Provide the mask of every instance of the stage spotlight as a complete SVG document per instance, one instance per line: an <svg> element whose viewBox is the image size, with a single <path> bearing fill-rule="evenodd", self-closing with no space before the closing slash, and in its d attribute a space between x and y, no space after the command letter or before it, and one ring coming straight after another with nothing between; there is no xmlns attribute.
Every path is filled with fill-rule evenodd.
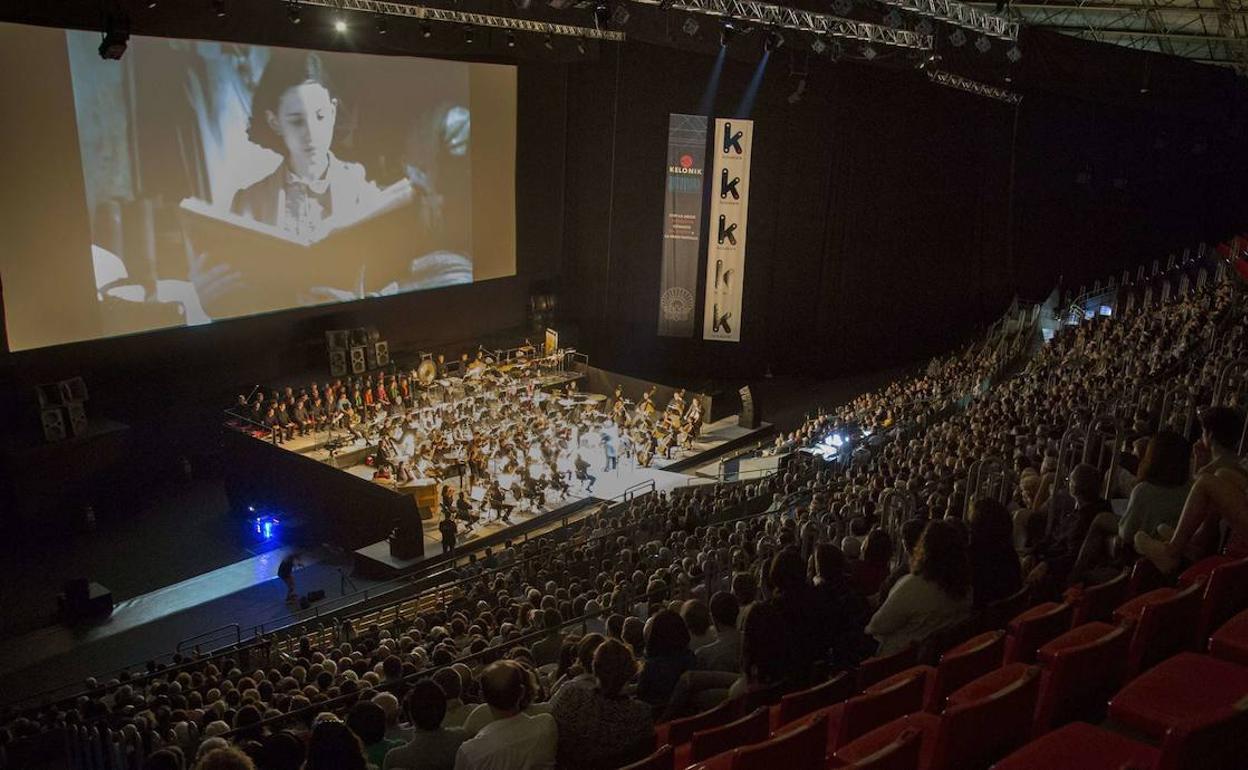
<svg viewBox="0 0 1248 770"><path fill-rule="evenodd" d="M1022 57L1021 51L1016 44L1006 51L1006 58L1012 63L1018 63Z"/></svg>
<svg viewBox="0 0 1248 770"><path fill-rule="evenodd" d="M764 44L764 51L770 52L777 50L783 46L785 41L784 37L778 30L772 29L767 34Z"/></svg>
<svg viewBox="0 0 1248 770"><path fill-rule="evenodd" d="M939 54L934 53L921 60L918 66L919 71L925 70L929 68L934 68L941 62L941 58Z"/></svg>
<svg viewBox="0 0 1248 770"><path fill-rule="evenodd" d="M699 29L699 26L697 21L691 17L687 17L682 26L682 31L687 35L692 37L696 35Z"/></svg>
<svg viewBox="0 0 1248 770"><path fill-rule="evenodd" d="M464 28L464 42L469 45L472 45L474 41L474 32L472 27L468 26Z"/></svg>
<svg viewBox="0 0 1248 770"><path fill-rule="evenodd" d="M594 15L596 28L601 30L606 28L609 25L611 16L609 8L606 2L600 0L595 4Z"/></svg>
<svg viewBox="0 0 1248 770"><path fill-rule="evenodd" d="M852 0L833 0L831 6L834 13L839 16L846 16L852 12L853 8Z"/></svg>
<svg viewBox="0 0 1248 770"><path fill-rule="evenodd" d="M548 50L554 50L554 44L552 35L546 34L544 41L544 47Z"/></svg>
<svg viewBox="0 0 1248 770"><path fill-rule="evenodd" d="M225 0L211 0L211 7L215 15L220 18L226 16L226 4Z"/></svg>
<svg viewBox="0 0 1248 770"><path fill-rule="evenodd" d="M958 28L953 31L949 36L948 41L955 47L963 47L967 41L966 33L962 29Z"/></svg>
<svg viewBox="0 0 1248 770"><path fill-rule="evenodd" d="M811 43L811 50L818 55L822 55L827 49L827 45L821 36L816 36Z"/></svg>
<svg viewBox="0 0 1248 770"><path fill-rule="evenodd" d="M611 18L616 27L624 27L632 16L626 5L621 3L616 6Z"/></svg>
<svg viewBox="0 0 1248 770"><path fill-rule="evenodd" d="M991 47L991 43L987 36L981 35L975 40L975 48L981 53L987 53Z"/></svg>
<svg viewBox="0 0 1248 770"><path fill-rule="evenodd" d="M720 30L720 38L719 42L721 47L727 47L731 41L736 32L736 29L730 21L724 21Z"/></svg>
<svg viewBox="0 0 1248 770"><path fill-rule="evenodd" d="M516 45L516 40L515 33L509 29L506 33L506 44L508 48L514 48Z"/></svg>
<svg viewBox="0 0 1248 770"><path fill-rule="evenodd" d="M928 18L922 18L916 25L914 30L917 34L924 35L932 35L934 31L933 23Z"/></svg>
<svg viewBox="0 0 1248 770"><path fill-rule="evenodd" d="M339 33L343 33L347 31L347 24L344 20L340 19L336 19L334 22L334 29Z"/></svg>
<svg viewBox="0 0 1248 770"><path fill-rule="evenodd" d="M150 0L147 4L148 9L155 9L158 5L157 0Z"/></svg>
<svg viewBox="0 0 1248 770"><path fill-rule="evenodd" d="M129 36L128 32L114 28L112 23L110 22L98 49L100 57L106 60L120 60L127 49Z"/></svg>
<svg viewBox="0 0 1248 770"><path fill-rule="evenodd" d="M882 18L888 26L895 29L901 27L903 23L903 20L901 15L896 8L893 8Z"/></svg>
<svg viewBox="0 0 1248 770"><path fill-rule="evenodd" d="M433 34L432 27L427 23L423 23L421 26L421 36L426 39L431 38Z"/></svg>
<svg viewBox="0 0 1248 770"><path fill-rule="evenodd" d="M287 12L288 20L293 24L297 25L301 23L301 9L298 3L293 2L289 2Z"/></svg>
<svg viewBox="0 0 1248 770"><path fill-rule="evenodd" d="M869 44L866 44L861 47L860 52L863 58L868 61L874 60L878 55L878 54L875 48Z"/></svg>
<svg viewBox="0 0 1248 770"><path fill-rule="evenodd" d="M379 15L376 20L376 24L375 25L377 34L384 35L388 33L388 21L384 15Z"/></svg>

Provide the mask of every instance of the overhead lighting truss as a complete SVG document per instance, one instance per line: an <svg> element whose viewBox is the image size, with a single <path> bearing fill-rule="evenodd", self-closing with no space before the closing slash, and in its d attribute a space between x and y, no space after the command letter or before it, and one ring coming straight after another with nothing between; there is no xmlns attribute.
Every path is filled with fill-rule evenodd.
<svg viewBox="0 0 1248 770"><path fill-rule="evenodd" d="M884 4L921 16L937 20L996 38L1016 41L1019 34L1019 22L995 14L989 13L957 0L879 0Z"/></svg>
<svg viewBox="0 0 1248 770"><path fill-rule="evenodd" d="M871 43L918 50L932 50L932 36L903 29L894 29L886 26L853 20L825 14L750 0L674 0L668 7L674 10L732 19L763 27L779 27L819 35L825 35ZM633 0L638 3L658 6L662 0Z"/></svg>
<svg viewBox="0 0 1248 770"><path fill-rule="evenodd" d="M449 23L552 35L615 41L622 41L626 38L623 32L586 26L557 23L430 7L397 2L385 2L377 0L289 0L293 4L328 8L341 11L356 11L366 14L376 14L427 21Z"/></svg>
<svg viewBox="0 0 1248 770"><path fill-rule="evenodd" d="M1021 102L1022 96L1014 92L967 78L947 71L936 69L926 69L929 79L938 84L980 96L989 98L1016 106Z"/></svg>

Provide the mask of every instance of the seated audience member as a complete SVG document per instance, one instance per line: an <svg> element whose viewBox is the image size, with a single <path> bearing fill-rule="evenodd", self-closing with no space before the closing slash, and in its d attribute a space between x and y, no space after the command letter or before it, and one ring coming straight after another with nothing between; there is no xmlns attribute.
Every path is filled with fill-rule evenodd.
<svg viewBox="0 0 1248 770"><path fill-rule="evenodd" d="M520 664L512 660L503 660L490 664L479 677L481 693L493 718L478 733L461 744L456 757L455 770L551 770L555 767L558 737L556 723L550 714L526 714L530 689L528 674Z"/></svg>
<svg viewBox="0 0 1248 770"><path fill-rule="evenodd" d="M1193 449L1193 464L1199 468L1175 529L1162 527L1156 536L1143 531L1137 532L1134 538L1135 549L1164 573L1171 574L1179 570L1183 564L1195 561L1217 550L1223 521L1228 526L1230 538L1224 552L1236 557L1248 556L1248 473L1241 464L1236 452L1243 434L1243 418L1236 410L1226 407L1212 407L1200 413L1201 439Z"/></svg>
<svg viewBox="0 0 1248 770"><path fill-rule="evenodd" d="M1025 580L1037 589L1042 597L1057 595L1066 587L1091 523L1099 514L1112 511L1111 504L1100 495L1101 474L1095 466L1081 463L1072 470L1069 482L1069 491L1075 502L1074 510L1058 518L1049 536L1037 544L1033 552L1038 561Z"/></svg>
<svg viewBox="0 0 1248 770"><path fill-rule="evenodd" d="M360 701L352 707L346 719L347 726L360 740L364 747L366 759L371 766L381 767L387 752L400 745L402 741L386 739L386 716L382 707L371 701Z"/></svg>
<svg viewBox="0 0 1248 770"><path fill-rule="evenodd" d="M592 770L617 767L638 760L654 748L654 728L651 706L623 693L625 686L637 672L637 664L629 648L621 642L612 640L598 644L593 653L592 666L593 686L581 687L568 686L561 689L552 700L552 714L558 726L558 765L561 770Z"/></svg>
<svg viewBox="0 0 1248 770"><path fill-rule="evenodd" d="M880 643L877 653L882 656L896 653L913 643L919 643L932 633L968 617L971 609L970 566L964 542L956 528L944 520L928 522L912 557L911 574L901 579L871 619L865 630Z"/></svg>
<svg viewBox="0 0 1248 770"><path fill-rule="evenodd" d="M283 731L269 736L265 742L263 754L264 758L260 766L261 770L299 770L304 762L305 750L302 740L289 731Z"/></svg>
<svg viewBox="0 0 1248 770"><path fill-rule="evenodd" d="M739 611L743 611L757 600L758 588L758 582L756 576L749 572L738 572L731 578L730 590L738 602Z"/></svg>
<svg viewBox="0 0 1248 770"><path fill-rule="evenodd" d="M857 516L850 521L850 533L842 539L841 548L847 559L854 560L860 557L863 543L869 531L869 525L865 517Z"/></svg>
<svg viewBox="0 0 1248 770"><path fill-rule="evenodd" d="M450 770L454 767L458 750L467 737L462 728L444 726L447 709L447 697L435 680L427 679L418 682L410 688L405 701L406 710L413 726L412 737L408 743L390 750L385 756L382 770Z"/></svg>
<svg viewBox="0 0 1248 770"><path fill-rule="evenodd" d="M1134 553L1134 536L1139 531L1153 536L1162 527L1173 528L1177 523L1191 486L1188 480L1190 448L1187 441L1173 431L1162 431L1149 438L1138 470L1137 483L1132 488L1125 513L1121 519L1112 511L1100 513L1092 520L1071 577L1072 583L1087 578L1096 583L1112 577L1112 573ZM1111 545L1115 536L1120 539L1121 556L1112 552Z"/></svg>
<svg viewBox="0 0 1248 770"><path fill-rule="evenodd" d="M892 552L892 543L887 533L877 527L869 532L862 546L860 558L852 563L853 579L862 595L867 596L876 594L889 574L889 562Z"/></svg>
<svg viewBox="0 0 1248 770"><path fill-rule="evenodd" d="M231 747L213 749L204 754L197 762L194 770L257 770L251 758L238 748ZM321 765L313 766L310 761L304 766L310 770L327 766Z"/></svg>
<svg viewBox="0 0 1248 770"><path fill-rule="evenodd" d="M146 770L187 770L186 760L181 748L175 745L165 747L154 752L147 757L142 766Z"/></svg>
<svg viewBox="0 0 1248 770"><path fill-rule="evenodd" d="M681 607L681 615L691 636L689 646L690 650L694 651L714 641L715 634L708 606L705 602L697 599L691 599L685 601Z"/></svg>
<svg viewBox="0 0 1248 770"><path fill-rule="evenodd" d="M550 705L544 698L539 676L529 661L518 655L518 650L512 650L511 661L524 677L524 700L523 713L529 717L549 713ZM473 737L496 718L496 713L487 703L476 705L463 726L467 736Z"/></svg>
<svg viewBox="0 0 1248 770"><path fill-rule="evenodd" d="M808 581L802 557L795 547L787 547L773 557L767 577L773 593L771 603L779 610L783 620L784 632L789 638L789 653L781 663L788 667L786 679L795 685L810 681L816 665L826 659L829 647L828 629L829 620L821 614L822 605L816 601L813 588Z"/></svg>
<svg viewBox="0 0 1248 770"><path fill-rule="evenodd" d="M401 710L399 699L391 692L382 692L373 697L372 702L381 707L385 716L386 724L385 737L389 740L396 741L395 745L399 745L410 739L410 731L401 726L400 722Z"/></svg>
<svg viewBox="0 0 1248 770"><path fill-rule="evenodd" d="M361 740L342 722L330 714L328 717L318 716L309 738L307 746L307 758L304 765L304 770L367 770L369 766Z"/></svg>
<svg viewBox="0 0 1248 770"><path fill-rule="evenodd" d="M435 672L433 679L445 694L447 701L446 714L442 723L443 728L462 727L477 705L473 703L465 703L462 698L463 679L455 667L446 667Z"/></svg>
<svg viewBox="0 0 1248 770"><path fill-rule="evenodd" d="M684 622L677 613L669 609L664 609L652 616L645 624L644 659L637 687L637 697L656 708L662 708L667 702L677 682L683 674L693 668L696 660L689 648L689 634Z"/></svg>
<svg viewBox="0 0 1248 770"><path fill-rule="evenodd" d="M600 634L592 633L584 635L576 644L575 651L576 664L570 668L565 676L554 684L551 693L556 694L566 687L583 687L592 689L598 685L592 670L593 657L596 650L606 639Z"/></svg>
<svg viewBox="0 0 1248 770"><path fill-rule="evenodd" d="M825 618L827 623L825 634L831 650L833 664L839 667L854 665L874 653L875 643L862 631L871 616L867 600L849 577L846 561L840 549L832 543L819 543L814 552L815 572L813 599L820 607L819 616Z"/></svg>
<svg viewBox="0 0 1248 770"><path fill-rule="evenodd" d="M740 670L740 637L737 627L739 610L736 598L730 593L722 591L712 595L709 607L710 615L715 627L715 641L700 647L695 651L695 667L699 670L735 672Z"/></svg>
<svg viewBox="0 0 1248 770"><path fill-rule="evenodd" d="M1013 543L1013 525L1008 512L1002 504L992 498L979 498L973 502L969 525L969 554L974 608L982 608L994 602L1012 595L1022 588L1021 564Z"/></svg>
<svg viewBox="0 0 1248 770"><path fill-rule="evenodd" d="M881 586L875 601L875 607L884 600L898 581L910 572L910 562L911 558L927 522L923 519L913 518L905 521L901 526L902 554L897 564Z"/></svg>
<svg viewBox="0 0 1248 770"><path fill-rule="evenodd" d="M547 635L532 645L534 660L537 666L541 666L558 663L564 640L560 632L562 618L558 610L551 608L546 608L541 615L543 626L546 630Z"/></svg>

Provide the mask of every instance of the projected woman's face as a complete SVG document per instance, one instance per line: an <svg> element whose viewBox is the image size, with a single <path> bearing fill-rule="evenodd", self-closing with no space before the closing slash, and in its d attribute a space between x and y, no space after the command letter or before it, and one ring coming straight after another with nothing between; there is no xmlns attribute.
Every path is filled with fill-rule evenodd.
<svg viewBox="0 0 1248 770"><path fill-rule="evenodd" d="M336 114L336 102L325 87L318 83L307 82L287 89L279 100L277 113L269 112L267 117L270 127L281 137L285 146L288 163L295 174L303 178L312 180L322 178L328 166L328 155L332 141Z"/></svg>

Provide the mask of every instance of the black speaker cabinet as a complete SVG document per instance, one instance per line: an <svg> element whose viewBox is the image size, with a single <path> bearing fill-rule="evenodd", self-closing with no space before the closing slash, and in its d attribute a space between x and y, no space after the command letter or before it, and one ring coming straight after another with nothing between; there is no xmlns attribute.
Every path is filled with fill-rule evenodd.
<svg viewBox="0 0 1248 770"><path fill-rule="evenodd" d="M367 372L367 357L365 347L360 346L350 348L350 366L352 374L361 374Z"/></svg>
<svg viewBox="0 0 1248 770"><path fill-rule="evenodd" d="M369 368L378 368L388 366L390 359L387 341L378 341L369 344L366 349Z"/></svg>
<svg viewBox="0 0 1248 770"><path fill-rule="evenodd" d="M330 375L336 378L345 377L348 372L348 352L344 349L334 349L329 351Z"/></svg>
<svg viewBox="0 0 1248 770"><path fill-rule="evenodd" d="M105 587L82 577L65 583L64 592L59 598L60 608L66 620L71 622L106 617L111 614L114 606L112 592Z"/></svg>
<svg viewBox="0 0 1248 770"><path fill-rule="evenodd" d="M739 415L739 426L751 429L755 429L759 427L759 413L758 404L756 403L748 386L744 386L739 390L741 401L741 409Z"/></svg>

